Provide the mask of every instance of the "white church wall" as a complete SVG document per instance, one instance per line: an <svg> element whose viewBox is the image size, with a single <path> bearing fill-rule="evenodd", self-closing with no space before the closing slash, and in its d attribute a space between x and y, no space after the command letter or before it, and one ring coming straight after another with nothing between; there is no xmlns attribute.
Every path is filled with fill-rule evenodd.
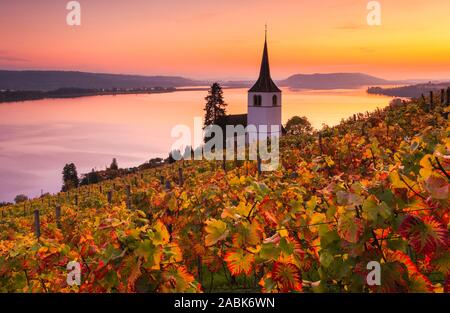
<svg viewBox="0 0 450 313"><path fill-rule="evenodd" d="M270 136L272 132L271 128L272 124L278 126L276 131L273 133L281 134L281 123L282 119L281 102L281 93L257 93L249 92L248 97L248 106L247 125L255 125L259 131L261 131L260 126L265 125L267 130L268 135ZM262 99L261 106L253 106L253 99L254 95L261 95ZM274 95L278 96L277 97L277 106L273 106L272 100Z"/></svg>

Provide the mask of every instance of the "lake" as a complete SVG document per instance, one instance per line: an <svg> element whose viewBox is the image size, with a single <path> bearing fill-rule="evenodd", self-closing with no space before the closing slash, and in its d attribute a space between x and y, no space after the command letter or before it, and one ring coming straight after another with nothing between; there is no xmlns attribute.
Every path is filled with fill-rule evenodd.
<svg viewBox="0 0 450 313"><path fill-rule="evenodd" d="M206 91L178 91L171 93L106 96L98 96L69 99L50 99L0 104L0 201L12 201L15 195L23 193L29 196L36 196L44 192L58 192L62 186L61 173L65 164L72 162L76 164L79 173L85 173L93 169L103 169L109 165L113 157L117 158L120 167L130 167L139 165L154 157L166 157L175 139L170 136L172 127L178 124L184 124L193 127L193 118L197 116L202 117ZM387 106L391 97L367 95L365 89L347 90L295 91L283 88L283 124L294 115L306 116L317 129L324 123L331 126L338 124L340 120L358 112L370 111ZM224 97L228 105L227 111L231 114L246 113L247 89L224 89Z"/></svg>

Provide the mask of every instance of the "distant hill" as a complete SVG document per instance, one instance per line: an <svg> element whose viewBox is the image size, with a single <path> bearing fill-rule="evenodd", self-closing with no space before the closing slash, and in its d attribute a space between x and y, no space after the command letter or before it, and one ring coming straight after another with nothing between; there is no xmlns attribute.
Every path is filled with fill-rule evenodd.
<svg viewBox="0 0 450 313"><path fill-rule="evenodd" d="M151 76L96 73L92 73L75 71L16 71L0 70L0 90L41 91L51 91L63 88L93 89L97 90L104 89L126 89L149 88L153 87L168 88L192 86L204 86L212 83L208 81L202 81L176 76ZM329 74L299 74L293 75L286 79L277 81L278 86L300 89L350 89L359 88L363 86L386 85L397 83L361 73L331 73ZM222 84L227 87L242 88L250 87L255 81L222 81Z"/></svg>
<svg viewBox="0 0 450 313"><path fill-rule="evenodd" d="M286 79L278 82L281 87L287 87L299 89L351 89L358 88L369 85L384 85L393 84L393 82L376 77L361 73L331 73L327 74L299 74L293 75Z"/></svg>
<svg viewBox="0 0 450 313"><path fill-rule="evenodd" d="M398 97L402 97L419 98L422 94L428 96L430 91L439 93L441 89L446 89L450 87L450 82L445 82L439 83L434 84L430 83L426 84L420 84L412 85L390 88L372 87L368 88L368 93L373 94L377 94Z"/></svg>
<svg viewBox="0 0 450 313"><path fill-rule="evenodd" d="M204 84L203 82L176 76L149 76L93 73L70 71L12 71L0 70L0 90L4 89L30 91L28 90L39 91L48 91L63 88L103 89L108 89L117 88L122 89L126 88L173 87L198 86Z"/></svg>

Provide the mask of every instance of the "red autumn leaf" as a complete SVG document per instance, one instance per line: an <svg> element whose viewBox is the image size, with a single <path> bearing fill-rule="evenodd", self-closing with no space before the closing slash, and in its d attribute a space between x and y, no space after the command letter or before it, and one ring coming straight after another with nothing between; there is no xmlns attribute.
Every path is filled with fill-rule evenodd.
<svg viewBox="0 0 450 313"><path fill-rule="evenodd" d="M400 251L388 251L387 255L388 261L396 261L401 263L405 265L407 269L410 281L414 283L411 287L416 288L412 291L432 291L433 289L432 284L428 278L419 271L417 267L408 255Z"/></svg>
<svg viewBox="0 0 450 313"><path fill-rule="evenodd" d="M448 245L448 230L431 216L426 216L423 218L412 214L406 216L400 225L399 230L400 235L408 240L414 250L419 253L429 254L434 252L439 248L446 248Z"/></svg>
<svg viewBox="0 0 450 313"><path fill-rule="evenodd" d="M302 284L300 272L298 268L294 264L286 263L276 262L273 267L272 272L272 277L274 281L278 283L281 292L298 291L302 291Z"/></svg>
<svg viewBox="0 0 450 313"><path fill-rule="evenodd" d="M280 223L277 219L276 214L277 205L275 201L270 199L271 198L266 197L260 204L259 206L259 210L262 215L264 218L266 223L271 226L275 227Z"/></svg>

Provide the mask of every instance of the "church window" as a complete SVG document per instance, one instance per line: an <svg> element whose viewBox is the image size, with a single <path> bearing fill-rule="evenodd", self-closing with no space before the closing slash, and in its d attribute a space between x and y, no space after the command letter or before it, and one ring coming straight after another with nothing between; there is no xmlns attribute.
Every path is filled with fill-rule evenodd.
<svg viewBox="0 0 450 313"><path fill-rule="evenodd" d="M273 106L277 106L278 102L277 101L277 97L278 96L274 95L273 94L272 101Z"/></svg>
<svg viewBox="0 0 450 313"><path fill-rule="evenodd" d="M262 102L262 96L260 95L254 95L253 100L254 106L261 106Z"/></svg>

